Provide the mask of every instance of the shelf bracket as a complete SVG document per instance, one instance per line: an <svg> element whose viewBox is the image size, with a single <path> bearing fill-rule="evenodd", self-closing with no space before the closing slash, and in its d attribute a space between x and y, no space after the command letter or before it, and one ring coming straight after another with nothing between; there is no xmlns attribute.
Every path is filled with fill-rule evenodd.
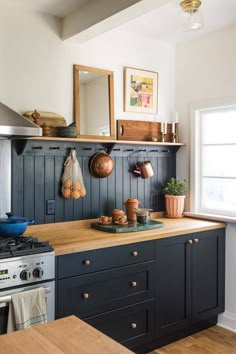
<svg viewBox="0 0 236 354"><path fill-rule="evenodd" d="M101 145L105 146L105 149L108 155L110 155L110 153L111 153L113 149L116 144L114 143L106 143Z"/></svg>
<svg viewBox="0 0 236 354"><path fill-rule="evenodd" d="M22 155L24 151L27 144L27 139L16 139L18 140L13 140L13 145L17 154L18 155Z"/></svg>

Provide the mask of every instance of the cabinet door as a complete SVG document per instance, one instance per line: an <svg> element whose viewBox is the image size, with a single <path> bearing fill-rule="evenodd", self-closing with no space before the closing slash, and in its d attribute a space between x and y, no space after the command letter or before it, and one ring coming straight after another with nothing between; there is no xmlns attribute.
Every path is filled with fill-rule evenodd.
<svg viewBox="0 0 236 354"><path fill-rule="evenodd" d="M157 276L156 283L157 311L158 336L161 337L175 332L182 329L187 328L190 322L191 308L191 252L192 244L191 235L173 237L157 241Z"/></svg>
<svg viewBox="0 0 236 354"><path fill-rule="evenodd" d="M192 316L194 321L203 320L214 316L224 311L225 273L225 229L217 229L193 234L192 255Z"/></svg>

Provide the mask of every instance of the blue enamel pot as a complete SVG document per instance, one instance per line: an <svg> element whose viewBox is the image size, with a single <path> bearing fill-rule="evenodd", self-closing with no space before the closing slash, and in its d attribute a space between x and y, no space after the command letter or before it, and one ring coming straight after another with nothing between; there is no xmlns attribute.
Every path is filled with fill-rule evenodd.
<svg viewBox="0 0 236 354"><path fill-rule="evenodd" d="M36 222L33 220L29 220L25 218L14 216L10 213L6 213L7 217L8 218L0 218L0 236L5 236L14 237L22 235L25 231L28 225L32 225Z"/></svg>

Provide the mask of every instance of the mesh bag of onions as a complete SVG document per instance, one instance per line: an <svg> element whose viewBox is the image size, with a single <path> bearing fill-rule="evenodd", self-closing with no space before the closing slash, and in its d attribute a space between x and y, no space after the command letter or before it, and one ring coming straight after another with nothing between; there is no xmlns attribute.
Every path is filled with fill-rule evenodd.
<svg viewBox="0 0 236 354"><path fill-rule="evenodd" d="M62 177L62 187L61 191L64 198L67 198L78 199L81 197L85 197L86 193L86 191L83 180L81 169L78 161L76 157L76 151L75 149L71 149L70 153L66 160L64 164L64 171Z"/></svg>

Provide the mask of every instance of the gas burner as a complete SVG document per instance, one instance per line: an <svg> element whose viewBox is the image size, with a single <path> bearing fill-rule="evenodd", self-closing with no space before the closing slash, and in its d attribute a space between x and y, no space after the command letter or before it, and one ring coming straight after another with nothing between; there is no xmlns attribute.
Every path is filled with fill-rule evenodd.
<svg viewBox="0 0 236 354"><path fill-rule="evenodd" d="M7 242L8 247L9 246L13 246L17 244L16 243L14 239L13 239Z"/></svg>
<svg viewBox="0 0 236 354"><path fill-rule="evenodd" d="M23 236L14 237L0 236L0 259L4 258L20 256L40 253L52 251L53 249L49 243L47 242L39 242L38 239L32 236L25 237Z"/></svg>

